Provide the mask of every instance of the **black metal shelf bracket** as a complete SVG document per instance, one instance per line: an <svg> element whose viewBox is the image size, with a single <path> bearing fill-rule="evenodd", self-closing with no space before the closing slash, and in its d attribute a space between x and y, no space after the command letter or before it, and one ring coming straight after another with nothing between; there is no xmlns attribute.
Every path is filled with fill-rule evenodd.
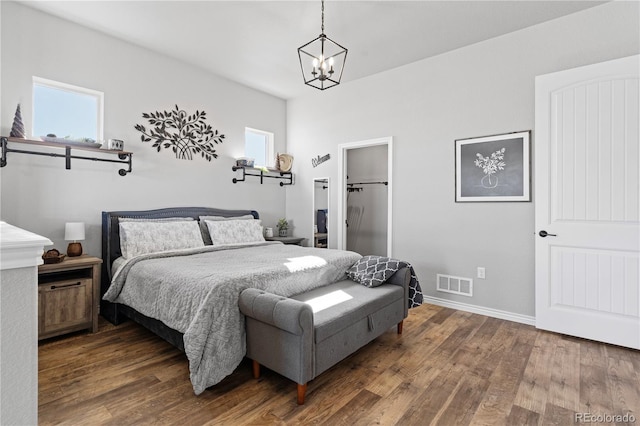
<svg viewBox="0 0 640 426"><path fill-rule="evenodd" d="M285 172L276 170L272 171L271 170L266 172L261 169L251 168L247 172L247 168L242 166L232 166L232 171L242 170L242 178L234 177L232 180L233 183L243 182L246 180L246 176L252 176L260 178L260 184L263 184L265 178L276 179L280 179L284 181L279 182L280 187L294 184L293 183L293 176L292 172ZM251 173L251 171L255 171L260 173Z"/></svg>
<svg viewBox="0 0 640 426"><path fill-rule="evenodd" d="M45 156L61 158L65 158L65 169L70 170L71 168L71 159L87 160L101 162L107 162L123 164L127 164L127 169L122 168L118 172L120 176L124 176L127 174L132 172L132 153L118 153L119 160L104 158L91 157L71 154L73 147L69 146L64 146L65 150L65 154L46 152L42 152L9 148L7 143L9 142L7 137L0 137L1 151L0 167L5 167L7 164L7 153L16 153L32 155Z"/></svg>
<svg viewBox="0 0 640 426"><path fill-rule="evenodd" d="M7 149L7 139L6 137L2 137L1 139L0 137L1 150L0 167L5 167L7 163L6 157Z"/></svg>

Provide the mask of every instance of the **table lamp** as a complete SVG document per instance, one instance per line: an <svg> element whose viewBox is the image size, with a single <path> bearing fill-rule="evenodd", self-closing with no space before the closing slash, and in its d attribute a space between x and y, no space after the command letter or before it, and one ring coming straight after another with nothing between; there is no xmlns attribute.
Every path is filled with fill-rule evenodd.
<svg viewBox="0 0 640 426"><path fill-rule="evenodd" d="M79 241L85 240L85 224L82 222L70 222L65 224L65 240L71 241L68 246L67 251L67 255L70 257L76 257L82 255L82 251L83 252L81 243Z"/></svg>

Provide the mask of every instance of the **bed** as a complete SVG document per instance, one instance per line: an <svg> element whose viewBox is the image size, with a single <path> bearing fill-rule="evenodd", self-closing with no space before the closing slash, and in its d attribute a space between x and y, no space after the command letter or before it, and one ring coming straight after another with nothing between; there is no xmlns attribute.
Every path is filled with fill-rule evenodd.
<svg viewBox="0 0 640 426"><path fill-rule="evenodd" d="M203 239L216 237L215 230L225 230L235 226L239 229L258 226L259 213L252 210L228 210L198 207L189 207L139 211L102 212L102 233L103 257L101 314L115 325L129 318L142 325L185 352L189 360L190 378L197 395L235 370L245 353L244 318L240 313L237 304L238 296L245 288L259 288L284 296L290 296L332 283L344 278L346 270L362 256L353 252L302 247L266 241L214 241L213 245L204 244L193 247L172 248L164 251L140 252L132 241L133 230L152 230L181 229L176 238L195 232L196 222ZM228 218L219 222L199 220L200 217ZM165 236L159 234L151 240L162 240Z"/></svg>

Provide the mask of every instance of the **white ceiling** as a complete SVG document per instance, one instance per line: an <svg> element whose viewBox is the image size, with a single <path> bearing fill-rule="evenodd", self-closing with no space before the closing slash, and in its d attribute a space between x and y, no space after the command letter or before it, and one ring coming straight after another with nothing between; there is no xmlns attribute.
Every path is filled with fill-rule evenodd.
<svg viewBox="0 0 640 426"><path fill-rule="evenodd" d="M189 63L256 89L287 99L317 90L303 84L297 52L297 48L320 35L320 1L152 1L21 1L29 6ZM363 1L327 0L325 4L325 34L349 50L342 81L344 83L569 14L598 5L604 1L503 1Z"/></svg>

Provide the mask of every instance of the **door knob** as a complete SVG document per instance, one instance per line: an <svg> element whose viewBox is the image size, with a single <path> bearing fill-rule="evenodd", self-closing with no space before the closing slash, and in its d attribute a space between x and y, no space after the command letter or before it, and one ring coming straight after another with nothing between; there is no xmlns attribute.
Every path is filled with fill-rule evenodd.
<svg viewBox="0 0 640 426"><path fill-rule="evenodd" d="M543 237L552 236L557 236L557 234L551 234L546 231L546 230L542 230L539 232L539 236L545 238Z"/></svg>

